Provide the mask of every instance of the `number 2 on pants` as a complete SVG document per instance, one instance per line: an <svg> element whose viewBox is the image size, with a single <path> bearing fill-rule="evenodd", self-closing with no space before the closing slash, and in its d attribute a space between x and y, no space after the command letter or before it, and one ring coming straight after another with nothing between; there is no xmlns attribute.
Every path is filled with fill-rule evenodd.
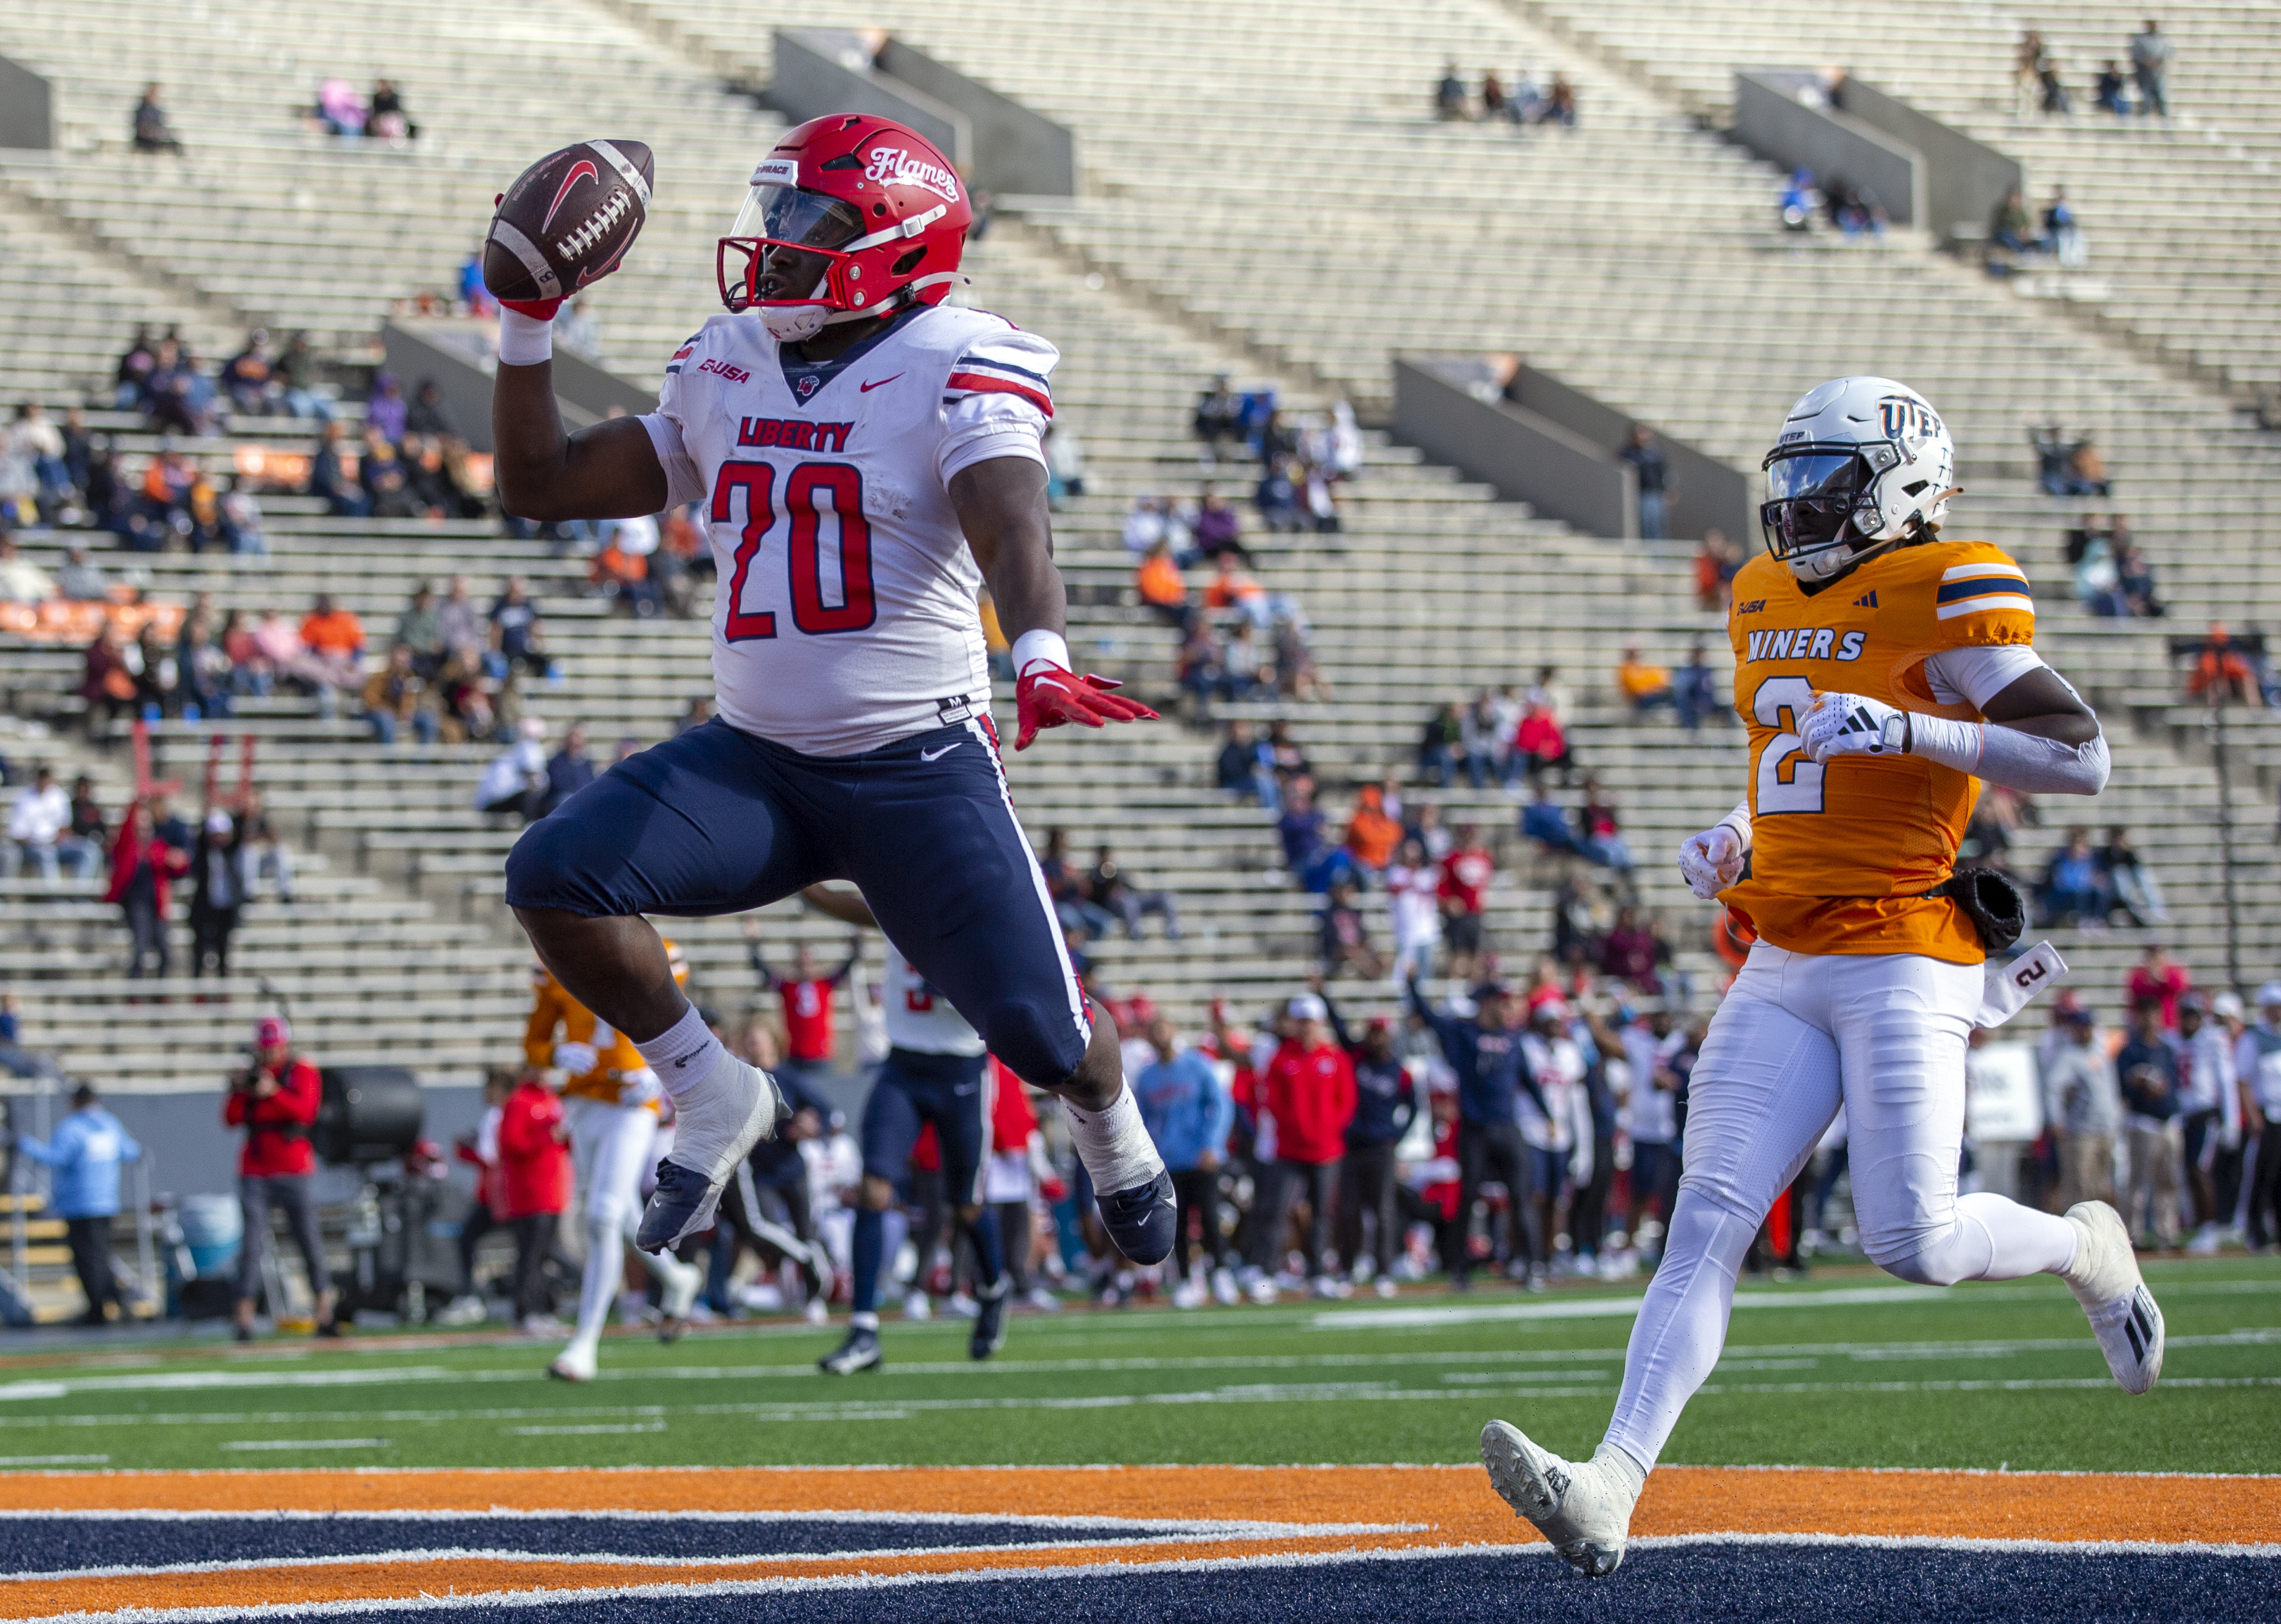
<svg viewBox="0 0 2281 1624"><path fill-rule="evenodd" d="M1754 816L1823 812L1825 768L1805 756L1797 725L1813 700L1812 684L1805 677L1777 676L1761 681L1753 696L1752 715L1759 724L1778 730L1760 751L1757 768Z"/></svg>
<svg viewBox="0 0 2281 1624"><path fill-rule="evenodd" d="M877 620L869 525L863 512L861 471L851 465L808 461L797 466L785 483L787 578L793 625L806 635L823 635L866 630ZM730 643L777 637L775 613L746 608L748 576L764 539L775 525L774 468L768 462L730 460L721 465L708 514L715 527L735 523L738 494L743 493L743 518L729 584L723 634ZM827 601L823 588L825 517L836 520L839 582L837 603Z"/></svg>

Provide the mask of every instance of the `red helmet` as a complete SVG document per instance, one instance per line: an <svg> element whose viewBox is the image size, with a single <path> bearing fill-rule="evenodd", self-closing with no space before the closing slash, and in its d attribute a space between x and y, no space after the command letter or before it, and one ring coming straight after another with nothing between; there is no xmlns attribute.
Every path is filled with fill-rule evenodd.
<svg viewBox="0 0 2281 1624"><path fill-rule="evenodd" d="M828 323L875 317L913 303L937 304L962 277L957 269L972 214L963 185L947 158L922 136L903 125L867 114L838 114L810 120L788 132L757 168L731 233L717 242L716 274L723 303L732 313L758 308L773 336L786 343L811 337ZM820 279L805 298L762 298L762 279L769 249L798 251L824 262ZM744 256L743 268L734 279L726 271L731 251Z"/></svg>

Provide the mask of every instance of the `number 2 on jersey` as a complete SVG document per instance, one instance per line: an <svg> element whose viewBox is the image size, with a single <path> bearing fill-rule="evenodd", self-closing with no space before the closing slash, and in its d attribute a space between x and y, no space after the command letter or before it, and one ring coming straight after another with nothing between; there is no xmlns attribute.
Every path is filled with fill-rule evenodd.
<svg viewBox="0 0 2281 1624"><path fill-rule="evenodd" d="M808 461L795 468L785 483L785 504L788 512L787 571L793 623L803 634L821 635L864 630L876 619L868 522L863 514L861 471L851 465ZM775 468L767 462L730 460L722 464L709 507L709 519L716 527L735 522L735 493L744 492L744 520L728 584L724 638L731 642L777 637L775 614L745 608L750 568L777 517L773 496ZM829 514L837 521L840 585L838 604L827 603L823 590L824 495L830 496Z"/></svg>
<svg viewBox="0 0 2281 1624"><path fill-rule="evenodd" d="M1760 725L1778 730L1760 751L1757 769L1754 816L1823 812L1825 768L1805 756L1797 726L1813 701L1812 684L1803 676L1776 676L1762 681L1752 698L1752 715Z"/></svg>

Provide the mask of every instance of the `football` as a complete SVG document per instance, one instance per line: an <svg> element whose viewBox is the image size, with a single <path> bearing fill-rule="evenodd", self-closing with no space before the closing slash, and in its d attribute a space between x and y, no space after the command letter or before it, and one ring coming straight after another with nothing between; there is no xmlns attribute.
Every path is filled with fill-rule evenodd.
<svg viewBox="0 0 2281 1624"><path fill-rule="evenodd" d="M530 166L499 198L483 255L483 284L496 298L521 301L568 297L617 267L644 224L653 173L653 157L646 143L630 140L594 140L566 147Z"/></svg>

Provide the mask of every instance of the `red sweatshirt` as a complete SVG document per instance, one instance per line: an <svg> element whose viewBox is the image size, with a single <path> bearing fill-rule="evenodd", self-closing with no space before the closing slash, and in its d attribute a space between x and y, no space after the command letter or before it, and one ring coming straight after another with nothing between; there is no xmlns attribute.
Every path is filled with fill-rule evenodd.
<svg viewBox="0 0 2281 1624"><path fill-rule="evenodd" d="M291 1056L277 1073L278 1092L266 1098L257 1098L248 1091L233 1089L226 1095L224 1115L226 1125L249 1128L239 1158L240 1176L262 1177L305 1176L313 1172L313 1152L305 1131L315 1121L321 1101L321 1084L318 1069L304 1058Z"/></svg>
<svg viewBox="0 0 2281 1624"><path fill-rule="evenodd" d="M1351 1062L1342 1048L1327 1042L1302 1051L1295 1042L1280 1046L1270 1063L1264 1081L1265 1107L1276 1124L1276 1154L1280 1160L1318 1165L1337 1161L1344 1155L1344 1134L1357 1107L1357 1086Z"/></svg>
<svg viewBox="0 0 2281 1624"><path fill-rule="evenodd" d="M516 1087L504 1104L499 1132L500 1160L507 1219L562 1212L568 1203L571 1178L568 1149L557 1139L565 1114L560 1099L540 1083L531 1079Z"/></svg>
<svg viewBox="0 0 2281 1624"><path fill-rule="evenodd" d="M995 1079L990 1149L999 1152L1026 1150L1030 1135L1039 1125L1025 1087L1020 1079L994 1056L990 1060Z"/></svg>

